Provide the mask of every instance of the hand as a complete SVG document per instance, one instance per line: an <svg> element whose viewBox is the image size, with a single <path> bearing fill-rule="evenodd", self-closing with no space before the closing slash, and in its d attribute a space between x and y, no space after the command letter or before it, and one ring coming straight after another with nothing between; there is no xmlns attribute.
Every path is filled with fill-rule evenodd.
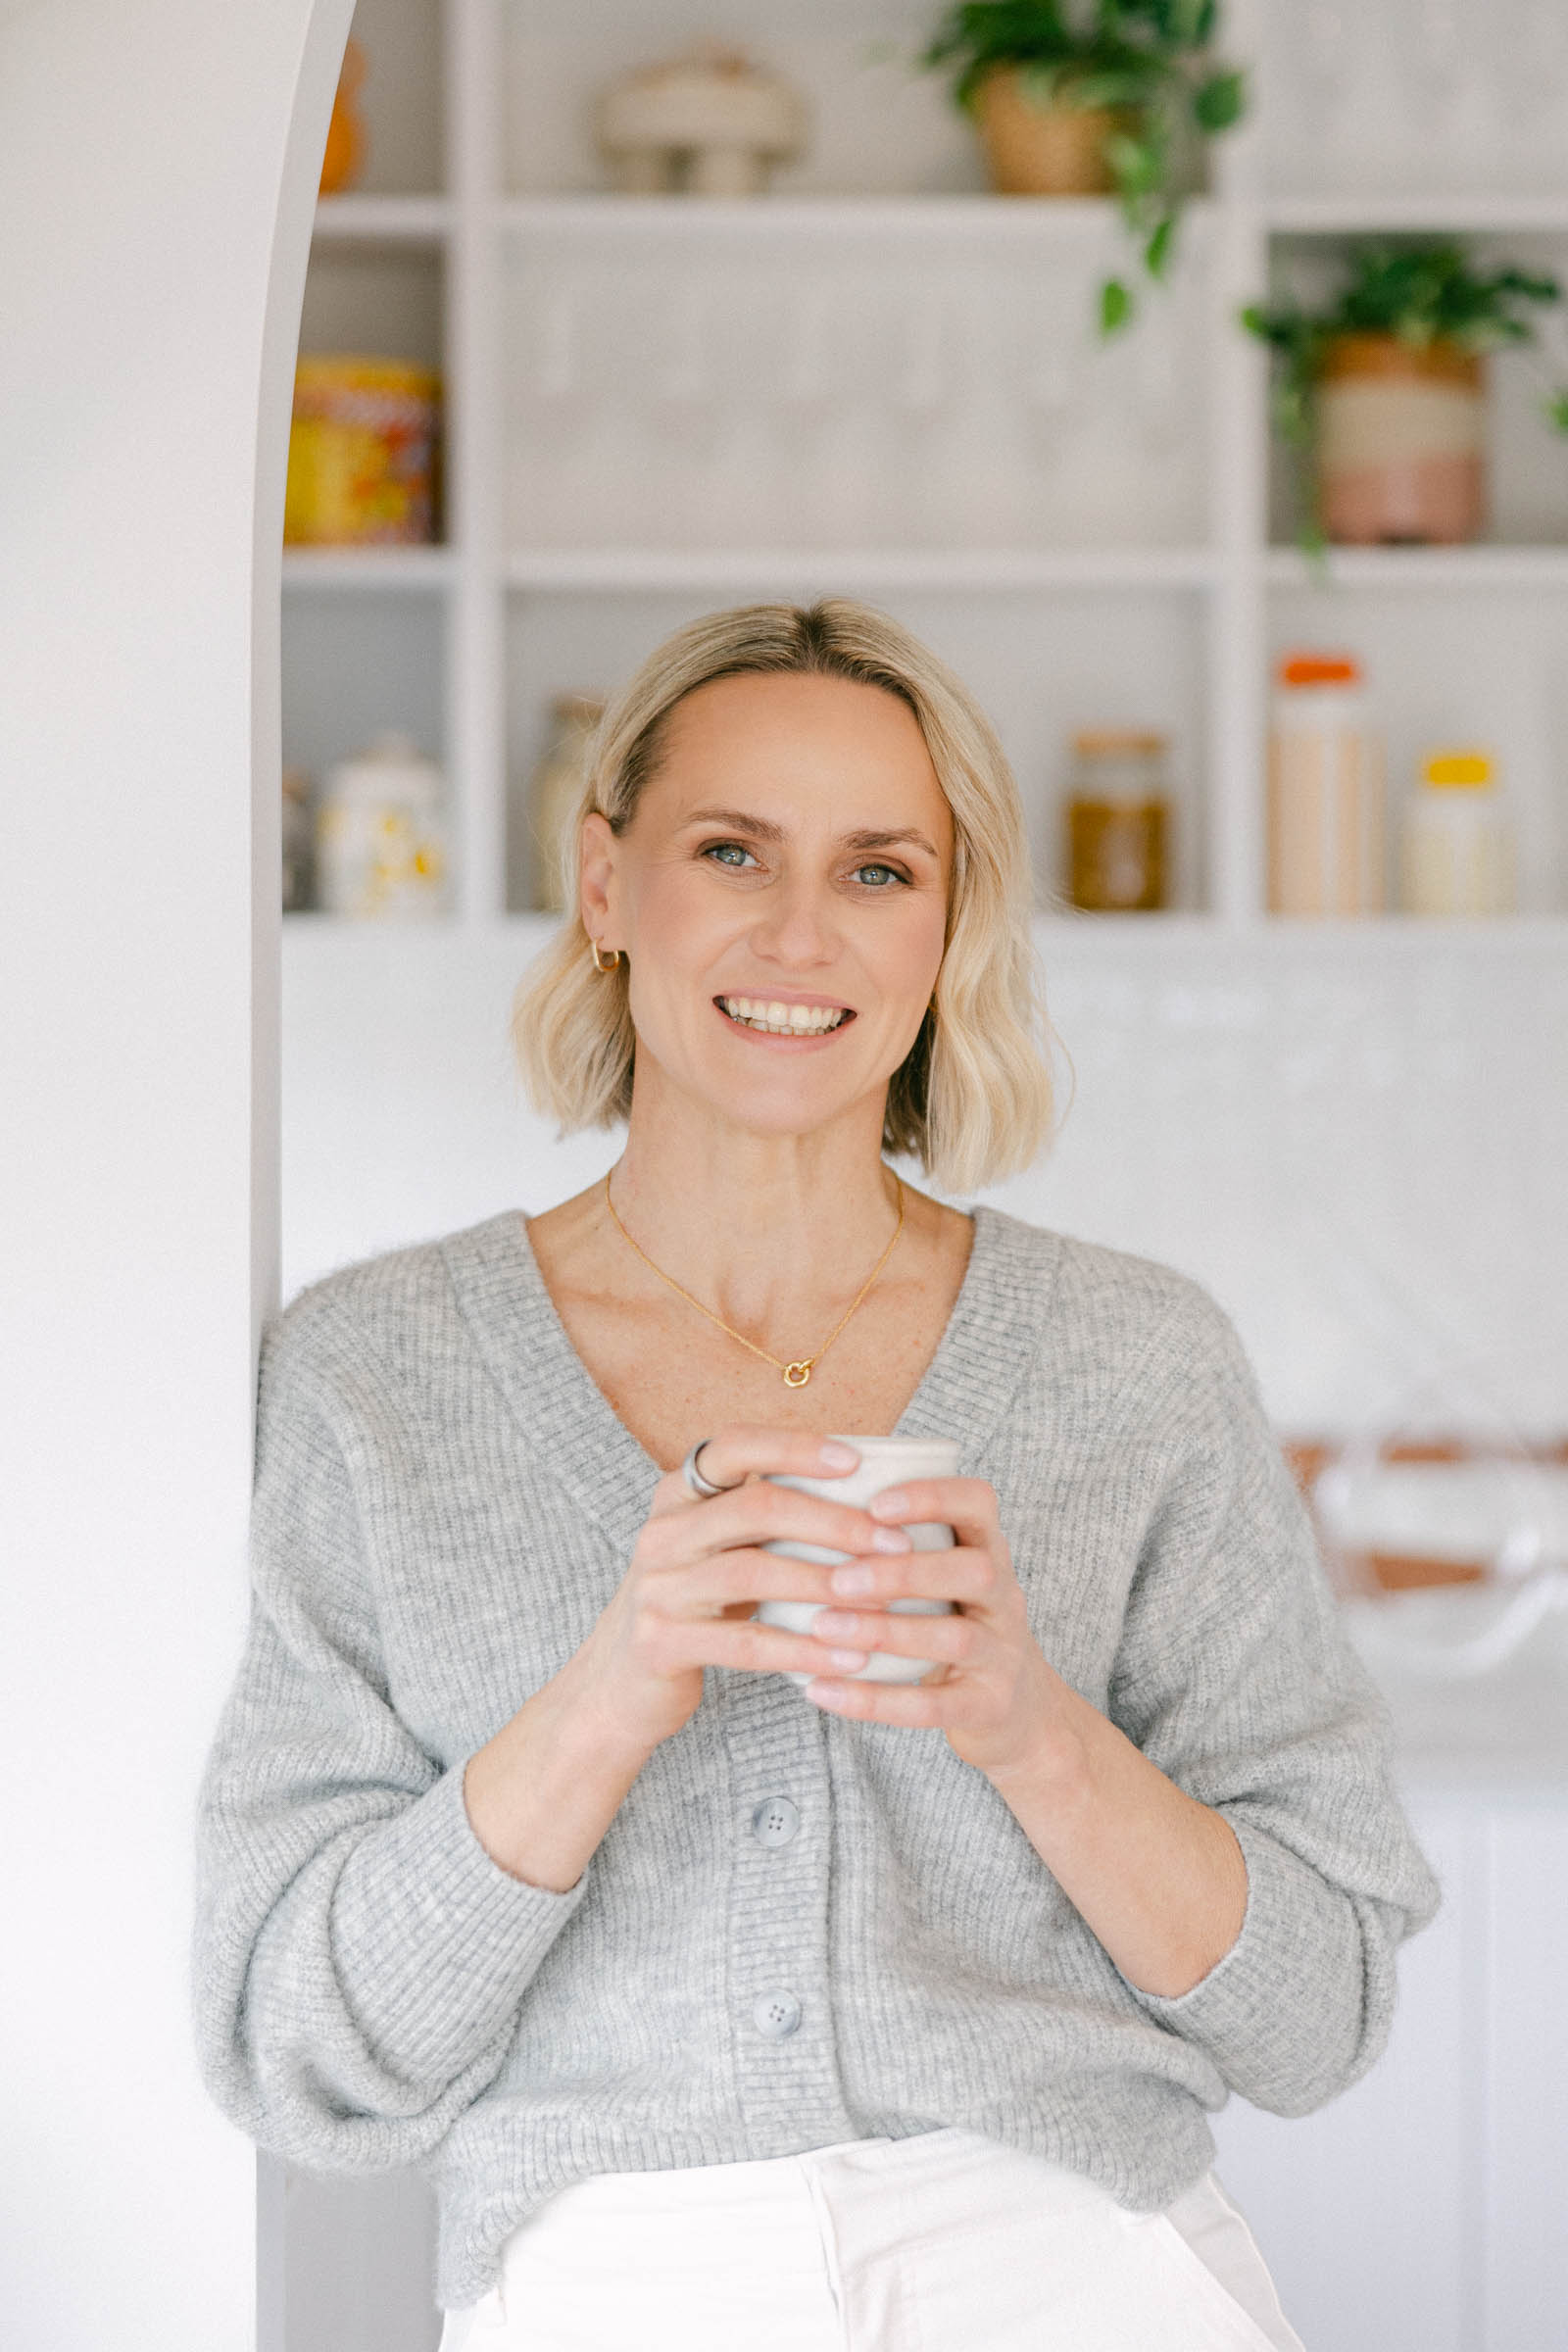
<svg viewBox="0 0 1568 2352"><path fill-rule="evenodd" d="M818 1705L851 1719L943 1730L956 1754L989 1776L1005 1775L1031 1763L1070 1712L1070 1693L1034 1641L990 1485L974 1479L909 1481L873 1498L868 1515L883 1524L933 1522L954 1527L956 1547L911 1552L900 1559L871 1558L828 1572L833 1605L814 1620L811 1637L822 1654L818 1676L804 1692ZM919 1684L877 1684L842 1679L826 1653L839 1644L934 1659L943 1672ZM885 1603L896 1597L947 1599L958 1604L953 1616L891 1613Z"/></svg>
<svg viewBox="0 0 1568 2352"><path fill-rule="evenodd" d="M661 1480L622 1583L561 1678L617 1747L645 1755L683 1726L702 1700L704 1667L722 1666L760 1672L817 1672L825 1662L847 1673L866 1664L868 1649L751 1622L751 1611L764 1598L827 1602L831 1567L790 1559L759 1548L771 1540L791 1539L865 1557L910 1554L905 1529L876 1521L867 1510L767 1483L768 1472L831 1478L857 1466L854 1451L817 1437L757 1426L734 1426L706 1441L701 1456L705 1477L734 1491L697 1501L678 1471Z"/></svg>

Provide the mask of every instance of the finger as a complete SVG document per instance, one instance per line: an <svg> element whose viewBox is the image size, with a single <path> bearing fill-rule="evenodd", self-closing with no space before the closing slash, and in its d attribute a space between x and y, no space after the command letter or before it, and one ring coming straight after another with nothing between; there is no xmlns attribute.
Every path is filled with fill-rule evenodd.
<svg viewBox="0 0 1568 2352"><path fill-rule="evenodd" d="M852 1612L836 1607L824 1610L811 1622L810 1637L825 1646L844 1645L905 1657L916 1657L969 1671L981 1666L998 1637L981 1620L956 1613L939 1615L896 1610Z"/></svg>
<svg viewBox="0 0 1568 2352"><path fill-rule="evenodd" d="M798 1672L815 1676L826 1670L853 1673L866 1664L869 1652L852 1645L824 1644L806 1635L747 1620L706 1619L669 1621L661 1651L666 1670L696 1666L720 1666L755 1672Z"/></svg>
<svg viewBox="0 0 1568 2352"><path fill-rule="evenodd" d="M721 1550L784 1540L809 1544L825 1550L856 1555L872 1552L905 1557L912 1546L904 1529L879 1525L864 1509L776 1485L764 1477L686 1510L669 1512L649 1523L644 1556L660 1566L690 1561Z"/></svg>
<svg viewBox="0 0 1568 2352"><path fill-rule="evenodd" d="M943 1598L984 1611L996 1599L999 1584L997 1562L992 1550L959 1544L929 1551L911 1551L899 1557L862 1556L828 1573L828 1595L836 1605L884 1609L892 1597Z"/></svg>
<svg viewBox="0 0 1568 2352"><path fill-rule="evenodd" d="M807 1562L752 1545L722 1550L653 1571L647 1589L650 1600L664 1616L686 1618L711 1615L717 1610L776 1599L826 1605L832 1598L829 1581L834 1570L828 1565Z"/></svg>
<svg viewBox="0 0 1568 2352"><path fill-rule="evenodd" d="M770 1473L818 1478L842 1476L858 1466L859 1457L855 1449L832 1438L758 1424L738 1424L725 1426L702 1442L698 1468L708 1483L720 1487L738 1486L747 1478ZM658 1497L668 1495L669 1503L695 1501L681 1469L662 1480Z"/></svg>
<svg viewBox="0 0 1568 2352"><path fill-rule="evenodd" d="M1000 1531L996 1491L985 1481L956 1478L909 1481L877 1494L867 1507L875 1518L906 1525L933 1522L952 1526L960 1544L983 1544Z"/></svg>
<svg viewBox="0 0 1568 2352"><path fill-rule="evenodd" d="M963 1688L947 1683L904 1684L874 1683L821 1673L802 1688L804 1696L825 1710L848 1719L911 1728L944 1728L956 1705L955 1691Z"/></svg>

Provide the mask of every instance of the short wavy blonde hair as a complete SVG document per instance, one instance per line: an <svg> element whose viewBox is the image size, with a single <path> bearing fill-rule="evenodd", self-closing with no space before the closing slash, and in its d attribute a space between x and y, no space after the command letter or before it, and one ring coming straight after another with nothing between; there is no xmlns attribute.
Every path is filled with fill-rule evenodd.
<svg viewBox="0 0 1568 2352"><path fill-rule="evenodd" d="M571 912L520 982L513 1009L512 1036L526 1090L537 1108L560 1119L563 1133L616 1123L629 1115L636 1039L629 1008L626 961L606 975L595 971L579 910L582 821L598 810L617 835L631 822L642 790L659 768L667 717L682 700L704 684L739 674L811 674L871 685L900 698L915 716L954 820L955 848L944 954L930 1006L911 1050L889 1082L883 1149L914 1156L937 1185L956 1195L975 1191L1030 1163L1049 1138L1054 1104L1043 986L1030 935L1031 888L1026 834L1016 783L992 726L964 687L914 636L881 612L854 601L835 598L805 608L761 605L719 612L677 631L650 656L605 713L592 747L584 795L564 842L564 904Z"/></svg>

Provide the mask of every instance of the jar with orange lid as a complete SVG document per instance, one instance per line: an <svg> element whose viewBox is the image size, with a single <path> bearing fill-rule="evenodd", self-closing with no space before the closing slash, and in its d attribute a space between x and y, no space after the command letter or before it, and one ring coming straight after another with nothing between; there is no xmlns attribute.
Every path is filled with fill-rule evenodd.
<svg viewBox="0 0 1568 2352"><path fill-rule="evenodd" d="M1268 755L1268 906L1272 912L1301 916L1351 916L1380 910L1385 903L1385 830L1382 746L1369 722L1359 663L1349 654L1303 652L1287 655L1278 665Z"/></svg>
<svg viewBox="0 0 1568 2352"><path fill-rule="evenodd" d="M1149 911L1167 906L1170 817L1167 737L1157 732L1133 728L1081 730L1074 738L1070 789L1065 810L1067 898L1072 906L1089 911Z"/></svg>
<svg viewBox="0 0 1568 2352"><path fill-rule="evenodd" d="M1459 749L1433 751L1422 760L1420 784L1406 808L1402 844L1401 899L1405 910L1418 914L1490 916L1514 909L1512 834L1498 795L1495 762L1484 750Z"/></svg>

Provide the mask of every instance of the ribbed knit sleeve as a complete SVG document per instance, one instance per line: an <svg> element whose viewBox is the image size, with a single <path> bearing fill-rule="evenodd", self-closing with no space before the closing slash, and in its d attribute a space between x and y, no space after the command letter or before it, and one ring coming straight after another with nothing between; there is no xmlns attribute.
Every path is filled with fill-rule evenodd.
<svg viewBox="0 0 1568 2352"><path fill-rule="evenodd" d="M198 2047L204 2078L220 2106L260 2142L310 2166L353 2169L404 2165L425 2157L502 2067L531 1977L582 1898L588 1874L564 1894L532 1887L498 1868L473 1835L463 1803L461 1763L443 1771L389 1702L357 1500L318 1346L333 1310L305 1302L270 1324L264 1341L252 1530L253 1603L248 1642L206 1772L199 1807L194 1989Z"/></svg>
<svg viewBox="0 0 1568 2352"><path fill-rule="evenodd" d="M1345 2089L1372 2064L1388 2040L1396 1992L1396 1947L1436 1912L1438 1886L1414 1841L1392 1785L1392 1735L1385 1706L1351 1649L1319 1559L1308 1517L1268 1424L1252 1374L1230 1323L1204 1295L1188 1289L1142 1368L1128 1439L1148 1431L1170 1462L1132 1589L1111 1692L1112 1718L1189 1794L1219 1811L1237 1835L1250 1882L1243 1925L1231 1950L1185 1995L1165 1999L1132 1988L1155 2022L1203 2048L1231 2088L1282 2116L1305 2114Z"/></svg>

